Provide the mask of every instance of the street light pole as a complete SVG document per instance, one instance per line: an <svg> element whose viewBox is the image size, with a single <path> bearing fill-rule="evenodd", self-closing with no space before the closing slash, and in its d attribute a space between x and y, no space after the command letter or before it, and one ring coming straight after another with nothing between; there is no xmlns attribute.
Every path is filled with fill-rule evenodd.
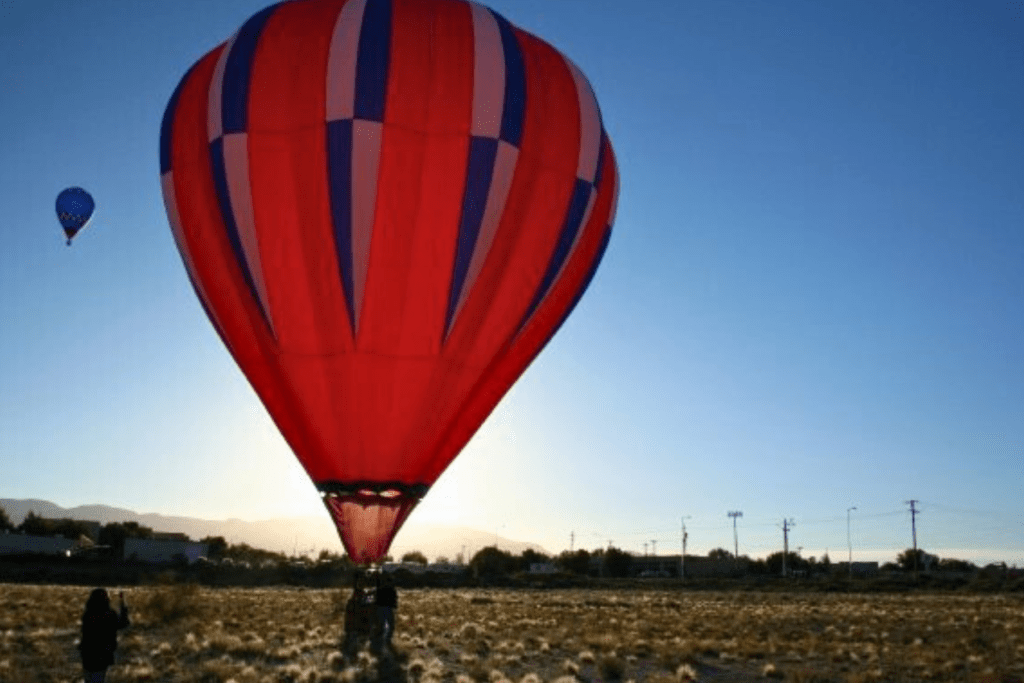
<svg viewBox="0 0 1024 683"><path fill-rule="evenodd" d="M680 568L680 579L685 581L685 559L686 547L688 535L686 530L685 521L689 516L683 516L681 521L682 525L682 550Z"/></svg>
<svg viewBox="0 0 1024 683"><path fill-rule="evenodd" d="M852 581L852 545L850 531L850 512L858 508L854 506L847 509L848 552L848 571L849 577Z"/></svg>
<svg viewBox="0 0 1024 683"><path fill-rule="evenodd" d="M738 536L736 522L738 517L742 517L742 511L728 511L728 516L732 518L734 530L734 567L738 567Z"/></svg>

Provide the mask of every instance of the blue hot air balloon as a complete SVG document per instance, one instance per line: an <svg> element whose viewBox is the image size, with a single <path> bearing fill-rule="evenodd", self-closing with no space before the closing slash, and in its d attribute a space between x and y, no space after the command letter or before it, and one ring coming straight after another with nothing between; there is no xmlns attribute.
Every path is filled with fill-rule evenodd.
<svg viewBox="0 0 1024 683"><path fill-rule="evenodd" d="M73 238L77 232L86 226L95 208L95 203L91 195L80 187L70 187L60 192L56 200L56 209L57 215L67 237L67 244L70 245Z"/></svg>

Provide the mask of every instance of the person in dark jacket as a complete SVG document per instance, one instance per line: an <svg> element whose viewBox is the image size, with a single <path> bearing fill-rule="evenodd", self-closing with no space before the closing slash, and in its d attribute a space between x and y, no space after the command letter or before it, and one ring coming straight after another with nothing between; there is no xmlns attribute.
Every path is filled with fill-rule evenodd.
<svg viewBox="0 0 1024 683"><path fill-rule="evenodd" d="M90 594L81 620L82 630L81 639L78 647L81 654L85 683L104 683L107 668L114 663L114 655L117 645L117 631L129 625L128 613L124 600L123 592L119 593L120 609L117 613L111 607L110 600L106 590L102 588L96 588Z"/></svg>
<svg viewBox="0 0 1024 683"><path fill-rule="evenodd" d="M374 629L374 619L375 613L372 595L361 572L357 572L354 577L352 593L346 605L344 626L345 634L342 650L346 658L350 659L354 658L362 643L366 638L371 636Z"/></svg>
<svg viewBox="0 0 1024 683"><path fill-rule="evenodd" d="M375 602L377 609L377 616L379 639L379 643L385 646L390 650L395 624L395 615L398 599L392 576L382 573L377 578L377 586L375 592Z"/></svg>

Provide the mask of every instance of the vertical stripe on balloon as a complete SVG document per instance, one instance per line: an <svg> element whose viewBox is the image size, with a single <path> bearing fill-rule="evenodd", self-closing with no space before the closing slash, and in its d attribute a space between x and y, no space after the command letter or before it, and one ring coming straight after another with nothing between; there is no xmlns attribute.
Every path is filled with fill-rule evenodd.
<svg viewBox="0 0 1024 683"><path fill-rule="evenodd" d="M209 303L209 298L202 281L198 276L195 264L185 236L177 204L174 182L173 172L168 171L162 175L161 182L165 206L173 236L177 247L182 258L188 277L199 302L218 334L224 342L230 348L227 338L224 334L222 325ZM173 111L169 105L168 111Z"/></svg>
<svg viewBox="0 0 1024 683"><path fill-rule="evenodd" d="M446 330L450 331L452 323L459 313L473 287L493 243L511 187L519 150L504 141L498 140L496 148L496 153L490 178L490 187L476 234L472 255L466 267L465 273L459 285L459 294L454 303L454 308L449 311ZM462 233L460 228L460 250Z"/></svg>
<svg viewBox="0 0 1024 683"><path fill-rule="evenodd" d="M334 244L352 329L356 330L355 305L353 299L354 288L353 283L352 232L351 186L352 178L352 118L327 122L327 149L330 199L334 238Z"/></svg>
<svg viewBox="0 0 1024 683"><path fill-rule="evenodd" d="M498 24L492 12L478 4L471 3L471 11L474 40L474 72L471 135L475 136L496 138L500 136L504 105L506 76L504 52L502 48L502 39Z"/></svg>
<svg viewBox="0 0 1024 683"><path fill-rule="evenodd" d="M356 118L353 122L353 129L351 202L352 220L351 243L353 270L354 330L358 330L358 323L364 299L375 213L383 128L383 123Z"/></svg>
<svg viewBox="0 0 1024 683"><path fill-rule="evenodd" d="M375 214L375 205L382 139L391 31L391 0L352 0L343 7L334 26L328 58L326 92L327 155L330 199L337 258L353 331L357 332L363 300Z"/></svg>
<svg viewBox="0 0 1024 683"><path fill-rule="evenodd" d="M230 244L246 284L272 335L276 336L270 309L255 226L253 203L249 178L248 139L246 127L251 66L260 34L277 5L265 9L249 19L232 39L219 58L211 81L208 108L208 127L212 171L220 207Z"/></svg>
<svg viewBox="0 0 1024 683"><path fill-rule="evenodd" d="M597 171L602 139L602 124L597 102L589 83L577 66L570 60L562 56L573 77L576 88L579 103L581 130L581 141L577 172L577 177L596 184L595 178Z"/></svg>
<svg viewBox="0 0 1024 683"><path fill-rule="evenodd" d="M459 227L453 275L447 310L445 328L445 337L450 329L456 310L456 305L462 298L463 287L476 244L491 183L497 151L498 140L494 138L480 137L472 137L470 141L463 204Z"/></svg>
<svg viewBox="0 0 1024 683"><path fill-rule="evenodd" d="M232 44L224 53L225 61L217 66L220 74L215 74L213 84L222 89L220 106L221 110L222 132L227 133L237 133L246 131L248 119L249 85L252 62L261 33L268 20L279 5L275 4L264 9L251 17L241 28L233 39ZM223 79L218 83L218 75Z"/></svg>
<svg viewBox="0 0 1024 683"><path fill-rule="evenodd" d="M360 119L383 122L386 96L390 46L391 22L391 0L366 0L358 46L359 51L356 71L355 90L354 117Z"/></svg>
<svg viewBox="0 0 1024 683"><path fill-rule="evenodd" d="M557 324L552 327L543 343L538 349L538 354L542 351L561 328L572 313L589 287L604 256L611 238L612 226L616 214L619 191L619 177L617 170L613 168L614 173L608 221L604 228L598 247L585 275L573 297ZM599 164L603 164L605 152L604 146L607 142L606 136L602 130L602 146ZM603 167L598 165L598 177L604 176L602 172Z"/></svg>
<svg viewBox="0 0 1024 683"><path fill-rule="evenodd" d="M589 287L603 258L610 240L612 229L610 224L605 227L596 253L590 265L584 278L558 323L550 330L544 342L538 349L538 354L542 351L561 328L572 313ZM609 216L614 217L614 211Z"/></svg>
<svg viewBox="0 0 1024 683"><path fill-rule="evenodd" d="M331 40L328 59L326 90L326 115L328 123L344 119L351 119L354 115L356 72L360 30L362 25L366 0L349 0L340 12L334 28Z"/></svg>
<svg viewBox="0 0 1024 683"><path fill-rule="evenodd" d="M520 145L526 106L526 76L524 58L511 24L499 14L491 12L497 22L501 38L506 75L500 138L516 147Z"/></svg>
<svg viewBox="0 0 1024 683"><path fill-rule="evenodd" d="M525 328L530 319L554 284L568 259L572 249L578 241L578 236L582 229L584 216L592 205L592 196L594 192L591 184L577 178L569 204L568 210L553 253L544 274L532 300L519 326L517 334Z"/></svg>
<svg viewBox="0 0 1024 683"><path fill-rule="evenodd" d="M465 188L445 324L445 338L449 334L480 272L493 243L510 190L518 156L525 110L526 85L524 61L518 42L510 25L503 17L479 5L471 4L474 39L474 77L473 104Z"/></svg>
<svg viewBox="0 0 1024 683"><path fill-rule="evenodd" d="M523 330L561 275L574 252L597 198L597 177L602 157L604 134L597 102L589 83L577 66L562 55L564 61L574 80L579 108L580 130L579 152L577 162L577 178L560 234L544 275L518 328L519 333Z"/></svg>
<svg viewBox="0 0 1024 683"><path fill-rule="evenodd" d="M222 149L228 191L239 245L265 317L273 332L273 319L270 313L270 308L257 235L249 174L248 135L244 133L224 134Z"/></svg>
<svg viewBox="0 0 1024 683"><path fill-rule="evenodd" d="M160 171L162 176L172 170L172 146L174 122L178 109L181 94L185 84L195 71L197 65L193 65L186 73L174 90L166 108L161 122L160 143Z"/></svg>

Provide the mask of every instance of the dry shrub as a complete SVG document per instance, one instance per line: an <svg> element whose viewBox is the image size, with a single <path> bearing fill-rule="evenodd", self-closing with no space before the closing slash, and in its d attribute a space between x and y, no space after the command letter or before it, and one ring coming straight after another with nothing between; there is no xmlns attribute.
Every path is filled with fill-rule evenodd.
<svg viewBox="0 0 1024 683"><path fill-rule="evenodd" d="M150 666L146 664L140 664L135 666L131 665L125 666L120 673L126 679L130 681L151 681L156 679L156 671Z"/></svg>
<svg viewBox="0 0 1024 683"><path fill-rule="evenodd" d="M626 663L621 657L614 655L607 655L602 657L599 664L599 668L602 678L606 681L618 681L623 679L626 668Z"/></svg>
<svg viewBox="0 0 1024 683"><path fill-rule="evenodd" d="M427 666L423 659L417 657L410 662L408 666L408 672L411 677L418 679L425 671Z"/></svg>
<svg viewBox="0 0 1024 683"><path fill-rule="evenodd" d="M459 637L464 639L471 640L477 638L482 632L482 628L477 624L473 622L466 622L461 627L459 631Z"/></svg>
<svg viewBox="0 0 1024 683"><path fill-rule="evenodd" d="M148 591L138 604L138 610L144 622L153 625L168 624L195 614L197 607L197 599L199 590L197 585L185 583L159 586Z"/></svg>

